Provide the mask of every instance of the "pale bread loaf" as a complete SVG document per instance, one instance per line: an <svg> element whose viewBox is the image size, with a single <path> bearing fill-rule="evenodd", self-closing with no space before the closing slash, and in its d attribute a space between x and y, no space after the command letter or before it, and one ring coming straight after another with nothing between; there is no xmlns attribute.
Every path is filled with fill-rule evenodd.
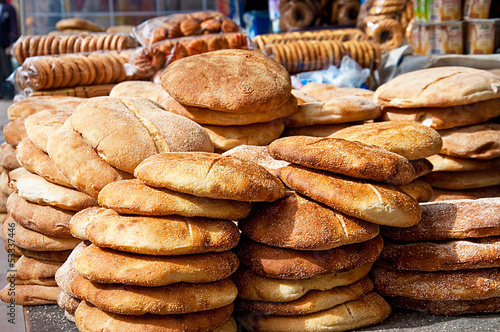
<svg viewBox="0 0 500 332"><path fill-rule="evenodd" d="M47 152L47 142L50 135L60 128L71 114L63 110L45 110L31 115L26 118L25 124L27 135L33 143L40 149L45 152Z"/></svg>
<svg viewBox="0 0 500 332"><path fill-rule="evenodd" d="M55 96L41 96L39 97L30 97L12 104L7 110L7 115L10 121L13 121L18 118L31 115L41 111L50 110L64 110L71 113L80 103L86 100L86 98Z"/></svg>
<svg viewBox="0 0 500 332"><path fill-rule="evenodd" d="M27 129L25 125L25 121L27 117L21 117L17 119L4 125L3 129L3 133L5 142L9 144L15 148L23 139L27 137Z"/></svg>
<svg viewBox="0 0 500 332"><path fill-rule="evenodd" d="M90 223L91 219L97 215L101 212L106 210L105 208L96 206L98 207L90 207L82 210L74 214L71 218L69 222L69 227L71 235L76 238L83 240L89 240L85 232L86 227Z"/></svg>
<svg viewBox="0 0 500 332"><path fill-rule="evenodd" d="M249 145L243 144L226 151L221 155L226 156L232 156L241 159L251 161L264 167L268 171L272 174L277 177L279 176L279 169L290 164L290 163L272 158L268 150L268 146L261 146Z"/></svg>
<svg viewBox="0 0 500 332"><path fill-rule="evenodd" d="M306 94L325 102L330 99L342 96L361 96L370 97L375 92L370 90L358 88L354 88L342 87L327 83L323 83L309 82L300 89L299 91Z"/></svg>
<svg viewBox="0 0 500 332"><path fill-rule="evenodd" d="M24 306L27 305L37 305L54 304L57 302L57 298L59 291L59 287L55 286L31 285L16 285L14 295L10 289L10 285L8 283L0 292L0 301L7 303L13 303Z"/></svg>
<svg viewBox="0 0 500 332"><path fill-rule="evenodd" d="M500 158L486 159L479 159L465 158L455 157L439 154L428 157L426 158L431 162L433 167L433 171L471 171L488 169L495 168L500 166Z"/></svg>
<svg viewBox="0 0 500 332"><path fill-rule="evenodd" d="M156 102L158 101L158 97L162 92L163 90L160 84L155 83L148 81L127 81L116 84L112 89L109 94L110 97L118 97L116 98L125 97L144 97Z"/></svg>
<svg viewBox="0 0 500 332"><path fill-rule="evenodd" d="M443 189L455 190L479 188L500 185L500 166L489 169L466 171L442 171L432 172L421 178L424 181L428 183L433 187Z"/></svg>
<svg viewBox="0 0 500 332"><path fill-rule="evenodd" d="M500 157L500 124L490 122L475 125L444 130L439 131L443 141L443 145L440 153L448 156L466 158L489 159Z"/></svg>
<svg viewBox="0 0 500 332"><path fill-rule="evenodd" d="M5 142L0 145L0 166L4 169L9 172L16 169L21 167L21 166L16 157L16 149L8 143Z"/></svg>
<svg viewBox="0 0 500 332"><path fill-rule="evenodd" d="M350 123L333 124L319 125L315 125L300 127L285 127L281 137L290 136L303 136L322 137L326 137L331 135L338 131L339 131L345 128L362 124L364 122L354 122Z"/></svg>
<svg viewBox="0 0 500 332"><path fill-rule="evenodd" d="M33 285L56 286L56 283L54 279L56 271L62 264L62 262L57 262L42 260L21 256L14 266L13 271L7 274L8 281L10 281L17 285Z"/></svg>

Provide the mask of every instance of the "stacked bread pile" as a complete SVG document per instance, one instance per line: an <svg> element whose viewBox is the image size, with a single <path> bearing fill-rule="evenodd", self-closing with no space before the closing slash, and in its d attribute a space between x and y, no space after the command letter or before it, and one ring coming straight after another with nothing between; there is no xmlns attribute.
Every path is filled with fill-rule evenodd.
<svg viewBox="0 0 500 332"><path fill-rule="evenodd" d="M173 152L157 154L143 161L134 171L138 179L120 181L109 184L99 194L100 208L90 208L75 215L71 221L71 230L74 235L93 243L75 256L74 269L60 270L60 281L70 296L84 300L76 310L75 321L80 331L93 331L104 326L110 331L139 330L146 325L155 324L159 330L171 330L236 331L236 325L231 315L238 290L229 277L239 265L236 255L229 250L237 245L240 235L234 220L247 217L254 201L274 201L284 196L285 190L281 182L262 167L253 163L212 153L194 152Z"/></svg>
<svg viewBox="0 0 500 332"><path fill-rule="evenodd" d="M419 222L421 213L418 201L402 191L399 186L409 184L417 175L415 169L407 158L379 147L342 139L299 136L278 139L269 145L269 154L275 159L288 161L290 165L280 168L279 174L283 182L294 191L279 201L254 208L252 214L239 222L243 235L237 255L244 266L235 277L241 300L237 306L242 324L253 331L316 331L319 326L344 330L362 327L380 322L390 314L390 308L380 296L371 292L373 287L369 279L364 278L382 249L383 243L377 223L407 228Z"/></svg>
<svg viewBox="0 0 500 332"><path fill-rule="evenodd" d="M374 98L378 103L384 106L382 120L415 120L437 130L442 137L443 145L440 154L429 158L434 168L424 179L436 189L436 200L488 197L499 196L500 174L500 124L491 121L500 115L500 77L486 71L461 67L443 67L420 70L399 76L378 88Z"/></svg>
<svg viewBox="0 0 500 332"><path fill-rule="evenodd" d="M300 90L294 90L293 94L298 98L299 104L297 113L283 118L285 125L284 135L288 136L293 135L322 136L327 136L340 129L379 117L381 113L381 107L376 103L372 101L373 91L359 88L345 88L325 83L319 83L311 82L302 87Z"/></svg>
<svg viewBox="0 0 500 332"><path fill-rule="evenodd" d="M382 233L386 239L384 248L372 272L376 290L396 306L441 315L457 315L500 311L500 244L499 240L500 230L500 198L483 198L472 200L452 200L421 204L422 212L422 219L418 225L405 229L382 227Z"/></svg>
<svg viewBox="0 0 500 332"><path fill-rule="evenodd" d="M91 21L77 17L72 18L68 18L60 20L56 23L56 29L63 33L88 32L86 31L99 32L104 32L105 30L103 27Z"/></svg>
<svg viewBox="0 0 500 332"><path fill-rule="evenodd" d="M242 144L259 145L266 145L279 137L285 127L281 118L297 112L297 100L291 93L291 80L287 70L273 60L255 51L239 50L221 50L193 56L176 61L167 67L162 76L162 86L165 91L159 97L159 103L167 110L187 117L200 124L209 134L215 146L215 151L222 152Z"/></svg>

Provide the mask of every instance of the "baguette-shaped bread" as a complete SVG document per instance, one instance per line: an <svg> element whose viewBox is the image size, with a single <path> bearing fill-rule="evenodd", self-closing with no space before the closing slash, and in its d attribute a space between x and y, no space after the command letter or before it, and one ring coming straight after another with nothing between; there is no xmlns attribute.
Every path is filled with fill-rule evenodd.
<svg viewBox="0 0 500 332"><path fill-rule="evenodd" d="M325 138L316 138L305 136L291 136L276 140L269 145L270 155L274 158L311 168L325 170L329 172L346 175L351 177L391 183L399 185L411 182L415 177L415 171L411 163L405 157L376 146L348 140L329 137Z"/></svg>
<svg viewBox="0 0 500 332"><path fill-rule="evenodd" d="M197 196L242 201L273 201L285 196L285 189L281 181L271 174L263 167L254 163L229 156L223 156L213 153L196 152L198 153L164 153L153 156L144 161L136 168L134 175L149 185L186 193Z"/></svg>
<svg viewBox="0 0 500 332"><path fill-rule="evenodd" d="M298 192L345 214L381 225L388 225L398 227L408 227L419 223L421 212L418 202L395 186L385 184L373 183L304 167L296 165L283 167L280 171L280 177L285 184Z"/></svg>
<svg viewBox="0 0 500 332"><path fill-rule="evenodd" d="M92 281L102 283L115 283L153 287L183 282L188 283L206 283L224 279L228 277L237 269L239 262L235 254L230 251L192 255L168 256L139 255L90 245L75 257L75 268L79 274Z"/></svg>
<svg viewBox="0 0 500 332"><path fill-rule="evenodd" d="M433 189L429 183L419 180L415 180L405 185L400 185L399 188L404 192L413 198L418 202L425 202L430 201L433 196Z"/></svg>

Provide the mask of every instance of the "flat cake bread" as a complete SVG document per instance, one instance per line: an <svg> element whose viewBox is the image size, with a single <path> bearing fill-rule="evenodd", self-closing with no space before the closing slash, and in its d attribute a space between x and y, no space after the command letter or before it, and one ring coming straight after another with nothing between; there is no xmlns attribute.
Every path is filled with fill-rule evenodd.
<svg viewBox="0 0 500 332"><path fill-rule="evenodd" d="M363 122L356 121L358 122L343 123L335 124L313 125L301 127L285 127L281 137L290 136L303 136L322 137L326 137L331 135L338 131L348 127L355 126L362 124Z"/></svg>
<svg viewBox="0 0 500 332"><path fill-rule="evenodd" d="M59 291L59 286L29 285L16 285L14 295L10 287L11 287L8 283L0 292L0 301L7 303L12 303L23 306L28 305L37 305L54 304L57 302L57 298Z"/></svg>
<svg viewBox="0 0 500 332"><path fill-rule="evenodd" d="M63 110L46 110L34 114L26 118L25 124L27 136L38 148L47 153L47 142L50 135L63 125L71 113Z"/></svg>
<svg viewBox="0 0 500 332"><path fill-rule="evenodd" d="M84 98L61 96L37 96L35 97L30 97L12 104L7 111L7 115L10 121L13 121L18 118L31 115L46 110L64 110L71 113L78 105L88 99Z"/></svg>
<svg viewBox="0 0 500 332"><path fill-rule="evenodd" d="M34 258L37 259L64 263L72 252L72 250L54 251L36 251L23 248L19 247L16 247L20 254L26 257Z"/></svg>
<svg viewBox="0 0 500 332"><path fill-rule="evenodd" d="M170 64L163 73L161 79L163 88L175 99L180 103L185 105L202 107L214 110L237 113L258 112L271 110L283 104L289 99L291 92L291 81L289 73L279 63L259 52L235 49L210 52L183 58Z"/></svg>
<svg viewBox="0 0 500 332"><path fill-rule="evenodd" d="M500 166L500 158L486 159L480 159L466 158L454 157L441 154L437 154L426 158L432 165L432 171L453 171L457 172L462 171L472 171L490 169L495 168Z"/></svg>
<svg viewBox="0 0 500 332"><path fill-rule="evenodd" d="M362 125L348 127L334 133L329 137L341 138L378 146L399 154L410 160L425 158L440 152L443 144L440 134L436 131L421 124L413 121L388 121L386 122L366 123Z"/></svg>
<svg viewBox="0 0 500 332"><path fill-rule="evenodd" d="M153 156L144 161L136 168L134 175L149 185L159 187L203 197L253 202L258 201L273 201L285 195L285 189L281 181L267 171L261 166L254 163L229 156L222 156L214 153L192 152L190 153L164 153Z"/></svg>
<svg viewBox="0 0 500 332"><path fill-rule="evenodd" d="M255 241L272 246L301 250L326 250L350 244L368 241L379 234L379 226L356 218L347 216L325 206L297 193L289 191L284 198L271 203L258 203L253 207L252 212L248 217L238 221L238 226L243 233Z"/></svg>
<svg viewBox="0 0 500 332"><path fill-rule="evenodd" d="M464 158L490 159L500 157L500 124L489 122L475 125L444 130L439 131L443 141L443 145L440 153L448 156Z"/></svg>
<svg viewBox="0 0 500 332"><path fill-rule="evenodd" d="M432 187L444 189L455 190L480 188L492 186L500 185L500 166L489 169L466 171L444 171L432 172L421 178L421 180L429 183Z"/></svg>
<svg viewBox="0 0 500 332"><path fill-rule="evenodd" d="M3 133L5 142L15 148L23 139L27 137L27 130L25 125L25 121L28 117L21 117L4 125L3 129Z"/></svg>
<svg viewBox="0 0 500 332"><path fill-rule="evenodd" d="M355 179L318 170L309 169L303 166L294 165L285 167L280 170L280 178L287 186L298 192L345 214L377 224L399 227L408 227L416 224L420 221L421 213L418 202L395 186Z"/></svg>
<svg viewBox="0 0 500 332"><path fill-rule="evenodd" d="M192 255L164 256L140 255L90 245L76 256L74 264L77 272L84 277L94 282L105 283L114 283L152 287L163 286L175 283L206 283L221 280L228 277L235 272L239 265L239 261L234 253L230 251Z"/></svg>
<svg viewBox="0 0 500 332"><path fill-rule="evenodd" d="M78 246L74 248L68 258L63 264L57 271L55 277L56 282L59 287L69 295L75 297L75 296L72 292L70 287L72 279L76 277L78 273L76 272L75 265L75 258L81 251L87 247L87 243L81 242Z"/></svg>
<svg viewBox="0 0 500 332"><path fill-rule="evenodd" d="M256 315L252 312L247 312L240 314L240 321L243 326L253 331L263 331L276 332L280 331L299 332L340 331L347 331L379 323L388 317L391 312L391 307L383 298L374 292L370 292L359 299L344 303L327 310L305 315L284 316L272 315Z"/></svg>
<svg viewBox="0 0 500 332"><path fill-rule="evenodd" d="M333 98L343 96L353 96L353 95L370 97L375 92L370 90L358 88L350 88L342 87L327 83L322 83L310 82L305 85L298 91L305 93L313 97L325 102Z"/></svg>
<svg viewBox="0 0 500 332"><path fill-rule="evenodd" d="M21 166L17 160L16 155L16 149L8 143L5 142L0 145L0 167L9 172L16 169L21 167Z"/></svg>
<svg viewBox="0 0 500 332"><path fill-rule="evenodd" d="M99 206L95 207L90 207L82 210L74 214L71 218L69 222L69 229L72 236L79 239L88 241L88 237L85 232L85 230L90 221L101 212L107 209Z"/></svg>
<svg viewBox="0 0 500 332"><path fill-rule="evenodd" d="M491 186L480 188L460 190L449 190L434 188L433 191L433 195L431 201L459 200L460 199L475 199L496 197L500 197L500 184L495 186Z"/></svg>
<svg viewBox="0 0 500 332"><path fill-rule="evenodd" d="M126 81L117 84L112 88L109 94L110 97L144 97L156 102L158 99L159 94L161 94L163 90L160 84L149 81Z"/></svg>
<svg viewBox="0 0 500 332"><path fill-rule="evenodd" d="M398 76L376 89L374 96L374 100L381 105L403 108L428 107L445 107L469 104L490 99L500 98L500 77L489 72L482 70L473 68L452 66L430 68L409 72Z"/></svg>
<svg viewBox="0 0 500 332"><path fill-rule="evenodd" d="M57 304L67 312L68 312L73 315L81 302L81 300L77 298L71 296L61 289L58 295L57 300Z"/></svg>
<svg viewBox="0 0 500 332"><path fill-rule="evenodd" d="M12 272L8 273L8 282L11 282L17 285L35 285L56 286L54 278L57 270L62 264L62 262L55 262L35 259L22 256L16 263Z"/></svg>
<svg viewBox="0 0 500 332"><path fill-rule="evenodd" d="M409 160L400 155L374 145L369 145L359 142L330 137L322 138L316 138L305 136L291 136L279 139L271 143L268 148L271 157L310 168L324 170L332 173L341 174L355 178L365 179L396 184L407 184L415 178L415 170Z"/></svg>
<svg viewBox="0 0 500 332"><path fill-rule="evenodd" d="M350 270L368 264L373 263L379 255L382 249L383 243L382 237L378 236L373 239L360 243L343 246L328 250L324 250L319 253L316 251L309 251L297 250L273 247L256 242L244 237L240 242L237 254L241 262L257 273L272 278L295 279L306 279L342 271Z"/></svg>
<svg viewBox="0 0 500 332"><path fill-rule="evenodd" d="M245 145L240 145L229 150L224 152L222 155L225 156L231 156L245 160L251 161L264 167L268 171L272 174L277 177L279 176L279 169L290 164L288 162L272 158L268 150L268 146L263 146L249 145L243 144Z"/></svg>

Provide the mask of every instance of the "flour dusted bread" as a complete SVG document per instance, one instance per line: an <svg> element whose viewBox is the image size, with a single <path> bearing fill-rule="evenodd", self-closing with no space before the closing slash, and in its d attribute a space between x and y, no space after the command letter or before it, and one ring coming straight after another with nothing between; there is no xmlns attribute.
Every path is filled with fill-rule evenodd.
<svg viewBox="0 0 500 332"><path fill-rule="evenodd" d="M163 188L151 187L138 179L113 182L102 189L98 197L100 205L114 210L121 213L129 214L152 215L170 215L174 214L189 217L200 217L215 218L237 220L246 217L250 212L252 203L227 199L216 199L191 195Z"/></svg>
<svg viewBox="0 0 500 332"><path fill-rule="evenodd" d="M5 142L9 144L15 148L23 139L27 137L27 130L25 125L25 121L27 117L21 117L4 125L3 129L3 133Z"/></svg>
<svg viewBox="0 0 500 332"><path fill-rule="evenodd" d="M0 292L0 301L7 303L13 303L24 306L27 305L35 305L56 304L57 298L59 291L59 287L55 286L33 285L16 285L15 290L15 294L9 296L9 285L6 285Z"/></svg>
<svg viewBox="0 0 500 332"><path fill-rule="evenodd" d="M254 163L229 156L223 156L211 153L193 152L191 153L164 153L153 156L144 161L136 168L134 175L149 185L173 190L198 196L220 199L228 199L242 201L273 201L285 195L284 185L280 181L261 166Z"/></svg>
<svg viewBox="0 0 500 332"><path fill-rule="evenodd" d="M82 102L86 100L85 98L71 97L59 97L48 96L44 97L30 97L12 104L8 109L7 113L9 120L13 121L19 117L28 116L36 113L41 111L50 110L64 110L70 112L77 106Z"/></svg>
<svg viewBox="0 0 500 332"><path fill-rule="evenodd" d="M166 256L139 255L90 245L75 257L75 267L79 274L92 281L102 283L116 283L151 287L183 282L188 283L206 283L224 279L228 277L237 269L239 262L235 254L231 250L218 253L209 253L194 255Z"/></svg>
<svg viewBox="0 0 500 332"><path fill-rule="evenodd" d="M361 125L348 127L334 133L329 137L341 138L349 140L358 141L366 144L375 145L399 154L410 160L424 158L439 153L443 143L441 138L438 132L419 123L412 121L387 121L389 122L366 123Z"/></svg>
<svg viewBox="0 0 500 332"><path fill-rule="evenodd" d="M419 222L421 214L419 203L395 186L377 183L372 183L322 171L310 169L296 165L281 168L280 177L287 186L302 194L341 212L351 216L378 224L399 227L409 227Z"/></svg>
<svg viewBox="0 0 500 332"><path fill-rule="evenodd" d="M86 234L91 242L98 246L135 253L154 255L176 255L226 251L232 248L238 243L239 233L235 224L231 220L183 217L174 215L163 217L129 216L121 215L109 209L91 219L85 230Z"/></svg>
<svg viewBox="0 0 500 332"><path fill-rule="evenodd" d="M72 236L82 240L88 240L88 236L86 235L85 230L90 221L101 212L106 210L105 208L98 206L93 206L95 207L90 207L77 212L73 215L69 221L69 229Z"/></svg>
<svg viewBox="0 0 500 332"><path fill-rule="evenodd" d="M117 84L112 88L109 94L110 97L144 97L156 102L159 95L163 90L160 84L147 81L126 81Z"/></svg>
<svg viewBox="0 0 500 332"><path fill-rule="evenodd" d="M272 158L268 150L268 146L259 146L242 144L227 151L222 154L224 156L231 156L245 160L251 161L264 167L268 171L275 176L279 177L279 169L290 164L285 161Z"/></svg>
<svg viewBox="0 0 500 332"><path fill-rule="evenodd" d="M378 235L379 229L377 225L355 218L347 216L294 192L288 192L285 197L272 203L259 203L252 208L252 212L248 217L238 221L238 225L243 234L258 242L277 247L305 250L326 250L345 245L367 241Z"/></svg>
<svg viewBox="0 0 500 332"><path fill-rule="evenodd" d="M416 241L456 239L464 239L468 238L496 236L500 235L500 198L486 198L474 200L460 200L437 202L421 203L422 217L420 222L414 226L407 228L382 227L381 231L384 236L395 241Z"/></svg>
<svg viewBox="0 0 500 332"><path fill-rule="evenodd" d="M60 262L56 262L41 260L22 256L16 263L13 269L13 272L8 275L16 276L13 278L15 285L26 284L36 285L55 286L56 284L54 278L56 271L63 264Z"/></svg>
<svg viewBox="0 0 500 332"><path fill-rule="evenodd" d="M344 96L359 96L370 97L374 92L370 90L358 88L349 88L336 86L332 84L327 83L323 83L309 82L300 89L299 91L306 94L325 102L333 98Z"/></svg>
<svg viewBox="0 0 500 332"><path fill-rule="evenodd" d="M439 131L443 141L443 145L440 153L448 156L466 158L489 159L500 157L500 124L490 122L475 125L444 130Z"/></svg>
<svg viewBox="0 0 500 332"><path fill-rule="evenodd" d="M183 58L168 66L162 75L162 87L175 99L182 104L207 108L214 110L237 113L270 111L283 104L289 99L291 91L291 83L290 76L284 67L275 61L259 52L243 50L220 50Z"/></svg>
<svg viewBox="0 0 500 332"><path fill-rule="evenodd" d="M388 317L391 312L391 307L383 298L374 292L370 292L359 299L347 302L326 310L306 315L285 316L271 315L256 315L251 312L244 313L240 316L240 320L243 325L253 331L288 331L292 332L325 331L345 331L379 323Z"/></svg>
<svg viewBox="0 0 500 332"><path fill-rule="evenodd" d="M7 211L12 218L22 226L47 235L64 238L72 238L69 227L70 220L74 214L73 211L61 209L47 205L40 205L32 203L22 198L18 194L14 193L9 196L7 203Z"/></svg>
<svg viewBox="0 0 500 332"><path fill-rule="evenodd" d="M68 294L63 290L60 290L60 291L57 298L57 304L67 312L68 312L73 315L81 302L81 300L77 298L73 297ZM74 317L72 321L74 322Z"/></svg>
<svg viewBox="0 0 500 332"><path fill-rule="evenodd" d="M39 176L29 172L23 168L19 168L9 174L11 183L16 189L19 196L29 201L37 204L54 206L63 209L75 211L78 211L84 208L97 205L97 201L91 197L83 193L76 190L54 184L47 181L43 178Z"/></svg>
<svg viewBox="0 0 500 332"><path fill-rule="evenodd" d="M469 104L490 99L500 98L500 77L489 72L473 68L448 66L424 69L403 74L398 76L387 83L379 87L374 94L374 100L384 106L389 106L402 108L417 107L444 107Z"/></svg>
<svg viewBox="0 0 500 332"><path fill-rule="evenodd" d="M75 267L75 258L81 251L88 246L83 242L79 242L81 243L73 249L71 253L61 267L57 271L55 275L55 279L58 286L69 295L75 297L71 290L71 283L72 279L76 277L77 273Z"/></svg>
<svg viewBox="0 0 500 332"><path fill-rule="evenodd" d="M89 332L101 329L105 329L110 332L135 331L138 329L145 332L156 332L189 331L193 330L206 331L215 331L229 319L234 307L232 304L221 308L205 311L178 315L160 315L148 314L136 316L132 315L121 315L107 312L99 309L84 301L82 301L75 313L75 323L79 330L83 332Z"/></svg>
<svg viewBox="0 0 500 332"><path fill-rule="evenodd" d="M411 163L404 157L377 146L369 145L363 143L329 137L325 138L314 138L306 136L291 136L274 141L268 146L271 157L307 167L345 175L352 177L397 184L407 184L415 178L415 171Z"/></svg>
<svg viewBox="0 0 500 332"><path fill-rule="evenodd" d="M43 151L47 153L47 141L50 135L63 125L71 113L64 110L46 110L33 114L26 118L25 124L27 135L34 144Z"/></svg>
<svg viewBox="0 0 500 332"><path fill-rule="evenodd" d="M253 271L262 275L273 278L294 279L306 279L352 269L374 262L382 250L383 242L382 238L379 236L373 239L360 243L343 246L336 248L322 251L320 256L316 251L309 251L297 250L273 247L256 242L242 236L237 254L242 264L249 266Z"/></svg>

